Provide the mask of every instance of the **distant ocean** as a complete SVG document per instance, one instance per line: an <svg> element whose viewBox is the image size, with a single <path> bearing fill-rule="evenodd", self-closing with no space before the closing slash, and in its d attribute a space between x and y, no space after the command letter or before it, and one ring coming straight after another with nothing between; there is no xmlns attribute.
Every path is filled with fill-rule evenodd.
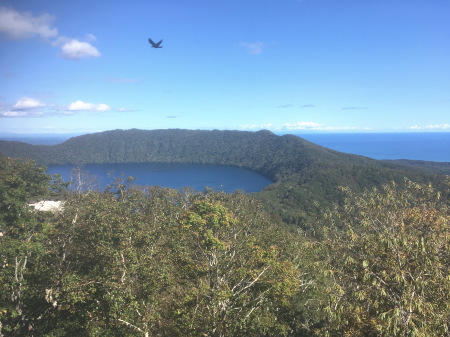
<svg viewBox="0 0 450 337"><path fill-rule="evenodd" d="M77 135L63 134L45 134L41 135L37 134L28 135L10 134L0 134L0 140L25 142L29 144L38 145L53 145L64 142L66 140Z"/></svg>
<svg viewBox="0 0 450 337"><path fill-rule="evenodd" d="M411 133L323 133L295 134L318 145L342 152L350 153L370 157L376 159L405 159L446 162L450 162L450 133L445 132L425 133L409 132ZM32 144L53 145L64 141L74 135L41 135L25 136L13 135L4 136L0 135L0 139L7 140L23 141Z"/></svg>
<svg viewBox="0 0 450 337"><path fill-rule="evenodd" d="M405 159L444 162L450 162L450 133L445 132L427 133L414 133L348 133L296 134L296 135L314 143L328 148L342 152L360 155L376 159Z"/></svg>

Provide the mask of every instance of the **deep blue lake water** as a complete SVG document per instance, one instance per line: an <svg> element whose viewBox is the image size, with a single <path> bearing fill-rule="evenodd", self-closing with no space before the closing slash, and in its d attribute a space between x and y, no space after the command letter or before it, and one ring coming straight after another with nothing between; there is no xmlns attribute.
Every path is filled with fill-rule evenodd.
<svg viewBox="0 0 450 337"><path fill-rule="evenodd" d="M90 177L94 178L94 188L102 190L116 179L121 177L126 178L130 176L135 178L134 184L166 187L178 189L188 186L199 192L209 187L215 190L230 193L236 190L241 190L250 193L257 192L261 190L266 186L272 183L272 181L261 175L252 171L240 168L214 165L188 164L143 163L142 163L129 163L125 164L95 164L85 165L81 168L82 172L87 173ZM70 181L72 169L77 167L73 165L50 165L48 168L48 173L53 174L57 173L61 175L65 181Z"/></svg>
<svg viewBox="0 0 450 337"><path fill-rule="evenodd" d="M180 188L187 186L193 187L196 191L202 191L207 186L217 190L228 192L240 189L249 193L259 191L272 182L268 179L254 172L244 169L211 165L177 164L110 164L106 165L87 165L82 168L93 176L97 176L97 184L101 190L115 179L107 176L110 171L114 171L113 176L120 177L123 172L124 177L132 176L136 178L135 183L142 185L158 185L163 187ZM314 143L338 151L366 156L376 159L405 159L450 162L450 132L411 133L306 133L297 135ZM42 144L49 145L56 144L68 139L71 135L35 136L24 137L2 137L1 139L22 141L34 144ZM59 173L68 181L73 166L53 166L49 168L49 173Z"/></svg>

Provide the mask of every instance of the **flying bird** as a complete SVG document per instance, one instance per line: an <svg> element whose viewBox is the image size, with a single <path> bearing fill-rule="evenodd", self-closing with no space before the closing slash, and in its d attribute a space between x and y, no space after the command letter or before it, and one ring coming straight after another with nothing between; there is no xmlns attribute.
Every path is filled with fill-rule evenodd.
<svg viewBox="0 0 450 337"><path fill-rule="evenodd" d="M163 40L160 40L160 41L156 43L150 38L148 40L149 42L152 46L152 48L161 48L163 47L159 44L161 44Z"/></svg>

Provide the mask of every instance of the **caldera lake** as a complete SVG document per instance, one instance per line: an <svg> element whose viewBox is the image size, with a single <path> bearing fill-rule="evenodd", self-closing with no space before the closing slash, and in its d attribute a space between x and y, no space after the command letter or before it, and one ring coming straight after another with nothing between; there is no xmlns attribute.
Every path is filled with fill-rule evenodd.
<svg viewBox="0 0 450 337"><path fill-rule="evenodd" d="M126 179L131 176L135 179L131 184L145 186L157 186L178 189L180 190L185 187L190 187L199 193L206 188L211 188L216 191L222 191L226 193L231 193L237 190L241 190L248 193L252 193L260 191L265 187L273 182L270 179L250 170L242 168L216 165L196 164L166 163L122 163L120 164L88 164L80 166L74 165L49 165L47 168L47 174L60 174L65 182L73 180L74 172L80 170L83 178L88 182L92 189L103 191L109 184L113 183L118 179Z"/></svg>

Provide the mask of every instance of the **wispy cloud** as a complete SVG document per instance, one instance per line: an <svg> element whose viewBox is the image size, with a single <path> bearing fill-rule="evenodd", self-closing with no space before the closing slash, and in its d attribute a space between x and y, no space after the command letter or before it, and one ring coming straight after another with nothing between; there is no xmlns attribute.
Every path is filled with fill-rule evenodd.
<svg viewBox="0 0 450 337"><path fill-rule="evenodd" d="M91 43L96 41L95 35L87 34L85 41L78 39L60 36L57 28L52 26L55 17L47 13L39 15L34 15L28 12L20 12L12 8L4 7L0 7L0 33L11 39L24 39L38 37L48 40L53 38L52 46L60 48L60 57L73 60L75 59L96 58L101 56L100 52Z"/></svg>
<svg viewBox="0 0 450 337"><path fill-rule="evenodd" d="M369 108L367 107L360 107L351 106L347 107L343 107L340 109L345 110L366 110Z"/></svg>
<svg viewBox="0 0 450 337"><path fill-rule="evenodd" d="M415 130L445 130L450 129L450 124L444 123L446 124L437 124L422 126L414 125L416 126L412 126L408 129Z"/></svg>
<svg viewBox="0 0 450 337"><path fill-rule="evenodd" d="M274 129L274 125L269 123L267 124L251 124L241 125L240 124L239 129L244 130L256 130L267 129L272 130Z"/></svg>
<svg viewBox="0 0 450 337"><path fill-rule="evenodd" d="M41 117L45 114L41 111L37 111L17 110L9 110L7 111L1 111L0 113L0 117L7 118L15 118L20 117L24 118L37 117Z"/></svg>
<svg viewBox="0 0 450 337"><path fill-rule="evenodd" d="M13 105L13 109L16 110L28 110L45 106L45 104L36 99L25 97L24 97L20 99Z"/></svg>
<svg viewBox="0 0 450 337"><path fill-rule="evenodd" d="M134 112L139 110L125 108L121 107L123 108L114 109L114 111L119 112Z"/></svg>
<svg viewBox="0 0 450 337"><path fill-rule="evenodd" d="M279 108L287 108L294 107L294 105L292 104L284 104L286 105L281 105L277 107ZM304 104L306 105L301 105L300 108L312 108L316 106L312 104Z"/></svg>
<svg viewBox="0 0 450 337"><path fill-rule="evenodd" d="M0 31L9 38L14 39L24 39L36 36L43 38L52 38L58 36L58 29L51 26L54 20L54 16L47 14L43 14L38 16L34 16L28 12L19 12L12 8L4 7L0 7Z"/></svg>
<svg viewBox="0 0 450 337"><path fill-rule="evenodd" d="M97 38L92 34L87 34L86 36L86 40L89 42L93 42L97 41Z"/></svg>
<svg viewBox="0 0 450 337"><path fill-rule="evenodd" d="M294 131L298 130L309 131L342 131L349 130L369 130L369 128L361 128L346 126L329 126L322 124L314 122L299 121L293 123L275 124L269 123L265 124L261 124L241 125L239 128L243 130L253 130L268 129L274 131Z"/></svg>
<svg viewBox="0 0 450 337"><path fill-rule="evenodd" d="M293 107L293 104L287 104L283 105L277 107L279 108L288 108Z"/></svg>
<svg viewBox="0 0 450 337"><path fill-rule="evenodd" d="M70 116L78 113L87 112L104 113L113 112L124 113L137 111L135 110L122 107L120 108L115 108L103 103L97 103L85 102L81 100L76 101L67 105L46 104L36 99L28 97L23 97L13 104L8 104L0 101L0 118L15 118L19 117L24 118L45 117L56 116Z"/></svg>
<svg viewBox="0 0 450 337"><path fill-rule="evenodd" d="M44 112L40 111L45 105L45 104L35 99L27 97L22 97L14 104L10 106L6 105L3 105L0 111L0 117L12 118L17 117L40 117L44 116Z"/></svg>
<svg viewBox="0 0 450 337"><path fill-rule="evenodd" d="M300 122L292 123L286 123L283 125L282 126L283 129L292 130L298 130L313 129L317 129L323 127L323 125L315 122L310 122L298 121Z"/></svg>
<svg viewBox="0 0 450 337"><path fill-rule="evenodd" d="M240 45L246 49L249 53L254 55L259 54L261 54L264 50L266 46L263 42L241 42Z"/></svg>

